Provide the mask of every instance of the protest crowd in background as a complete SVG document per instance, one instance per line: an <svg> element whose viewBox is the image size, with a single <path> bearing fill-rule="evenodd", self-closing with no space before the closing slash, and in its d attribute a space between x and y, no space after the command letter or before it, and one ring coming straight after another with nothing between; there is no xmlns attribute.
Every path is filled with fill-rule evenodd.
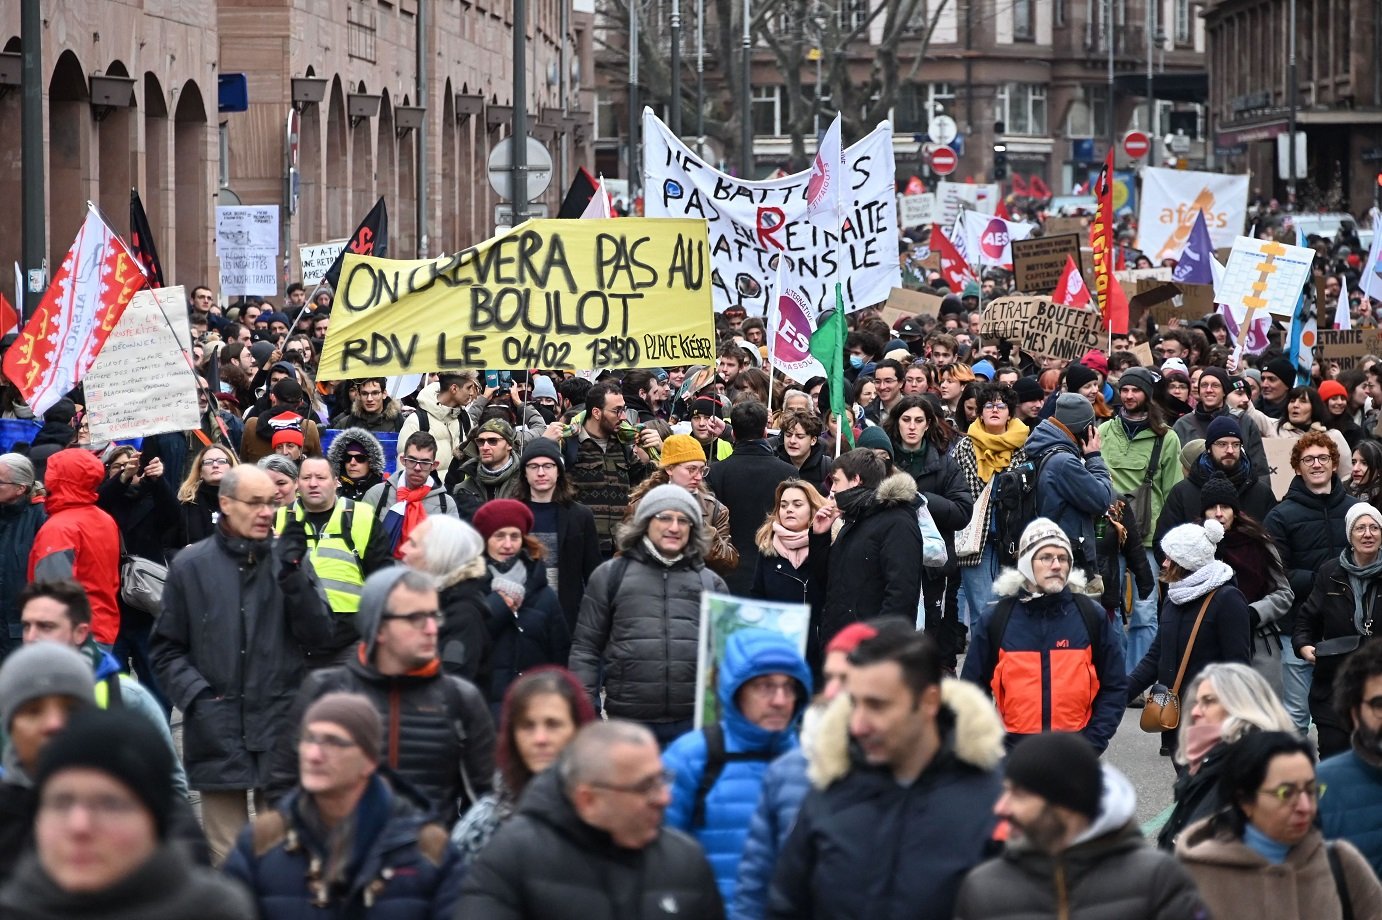
<svg viewBox="0 0 1382 920"><path fill-rule="evenodd" d="M610 360L574 370L463 367L340 377L344 290L358 258L277 298L229 296L199 278L125 298L143 325L114 331L137 363L53 357L35 374L33 324L7 337L0 410L10 451L0 456L0 728L0 916L30 918L774 918L1382 918L1382 645L1371 643L1382 596L1382 301L1367 298L1376 261L1349 225L1332 238L1300 238L1274 203L1246 201L1231 255L1187 217L1172 255L1134 248L1138 221L1105 208L1074 222L1019 194L980 210L969 195L958 221L984 223L975 252L953 223L888 229L885 295L853 306L833 284L790 321L780 271L729 287L698 279L706 338L696 361ZM1103 757L1129 708L1158 740L1175 808L1155 839L1142 838L1131 781ZM1249 313L1216 303L1251 256L1283 264L1308 249L1296 288ZM993 243L994 220L1024 228ZM193 372L166 401L155 388Z"/></svg>

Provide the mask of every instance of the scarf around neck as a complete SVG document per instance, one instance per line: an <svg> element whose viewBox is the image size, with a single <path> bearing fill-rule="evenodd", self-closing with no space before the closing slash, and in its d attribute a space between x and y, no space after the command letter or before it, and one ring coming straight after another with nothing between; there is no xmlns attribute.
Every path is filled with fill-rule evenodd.
<svg viewBox="0 0 1382 920"><path fill-rule="evenodd" d="M1352 547L1346 547L1341 553L1339 559L1341 567L1347 577L1354 596L1354 624L1358 634L1365 636L1372 635L1371 609L1378 589L1379 577L1382 573L1382 553L1371 563L1362 567L1352 561Z"/></svg>
<svg viewBox="0 0 1382 920"><path fill-rule="evenodd" d="M669 568L679 562L685 557L685 553L679 553L674 556L668 556L658 550L656 546L650 538L645 535L642 539L643 548L649 553L652 558Z"/></svg>
<svg viewBox="0 0 1382 920"><path fill-rule="evenodd" d="M1024 444L1029 432L1028 427L1019 419L1010 419L1005 431L997 435L989 433L984 427L981 420L977 420L970 425L967 432L973 443L973 450L979 477L985 483L989 482L994 475L1007 469L1011 462L1012 454Z"/></svg>
<svg viewBox="0 0 1382 920"><path fill-rule="evenodd" d="M1200 598L1209 592L1225 584L1234 577L1234 571L1228 564L1216 559L1179 581L1172 583L1168 588L1168 597L1174 603L1180 605Z"/></svg>
<svg viewBox="0 0 1382 920"><path fill-rule="evenodd" d="M1199 771L1205 757L1219 744L1222 738L1222 724L1198 723L1187 727L1186 748L1186 755L1189 771L1193 774Z"/></svg>
<svg viewBox="0 0 1382 920"><path fill-rule="evenodd" d="M851 520L856 519L874 497L876 491L864 487L861 485L844 490L835 494L836 505L840 508L842 517Z"/></svg>
<svg viewBox="0 0 1382 920"><path fill-rule="evenodd" d="M775 519L772 524L773 532L772 545L777 554L791 563L794 568L799 568L806 561L811 531L809 526L801 531L791 531Z"/></svg>
<svg viewBox="0 0 1382 920"><path fill-rule="evenodd" d="M430 493L433 485L430 481L417 488L406 488L400 480L396 490L398 499L405 503L403 519L394 554L395 558L402 559L402 549L413 529L427 519L428 515L423 503Z"/></svg>
<svg viewBox="0 0 1382 920"><path fill-rule="evenodd" d="M475 475L476 480L486 487L500 484L509 478L516 468L517 459L512 452L505 464L496 470L489 470L482 464L477 464Z"/></svg>

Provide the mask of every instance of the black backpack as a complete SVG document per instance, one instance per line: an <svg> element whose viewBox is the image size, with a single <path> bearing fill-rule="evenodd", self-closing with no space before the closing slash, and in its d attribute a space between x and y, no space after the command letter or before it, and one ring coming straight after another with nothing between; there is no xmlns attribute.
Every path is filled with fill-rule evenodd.
<svg viewBox="0 0 1382 920"><path fill-rule="evenodd" d="M990 497L992 541L1000 566L1013 566L1017 560L1017 550L1023 531L1038 515L1037 487L1042 467L1053 453L1049 451L1038 460L1028 460L1011 466L1006 470L994 475Z"/></svg>
<svg viewBox="0 0 1382 920"><path fill-rule="evenodd" d="M987 625L988 654L984 666L983 674L990 679L997 665L1002 640L1016 603L1016 597L1008 596L997 601L993 614ZM1074 600L1086 628L1092 650L1098 650L1102 627L1107 619L1104 609L1087 596L1079 593L1072 593Z"/></svg>
<svg viewBox="0 0 1382 920"><path fill-rule="evenodd" d="M718 721L703 727L706 743L706 761L694 796L691 823L692 830L704 827L706 819L705 808L706 799L718 781L726 765L731 762L770 761L775 758L775 753L766 750L754 751L730 752L726 751L723 725Z"/></svg>

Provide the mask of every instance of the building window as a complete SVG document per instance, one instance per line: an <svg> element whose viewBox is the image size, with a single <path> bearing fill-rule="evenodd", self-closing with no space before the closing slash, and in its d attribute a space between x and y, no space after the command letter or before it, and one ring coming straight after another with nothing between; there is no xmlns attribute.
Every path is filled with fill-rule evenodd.
<svg viewBox="0 0 1382 920"><path fill-rule="evenodd" d="M1047 107L1046 86L1036 84L1002 84L997 91L995 101L995 118L1005 122L1007 133L1023 135L1043 135L1047 133Z"/></svg>
<svg viewBox="0 0 1382 920"><path fill-rule="evenodd" d="M752 88L752 114L755 136L779 136L783 134L782 126L784 113L783 98L784 87L777 85L771 86L756 86Z"/></svg>
<svg viewBox="0 0 1382 920"><path fill-rule="evenodd" d="M1177 46L1186 46L1191 44L1193 40L1191 26L1191 13L1190 0L1175 0L1174 15L1174 41Z"/></svg>
<svg viewBox="0 0 1382 920"><path fill-rule="evenodd" d="M1085 95L1090 107L1092 137L1105 137L1109 136L1111 121L1108 88L1106 83L1094 86L1085 86Z"/></svg>
<svg viewBox="0 0 1382 920"><path fill-rule="evenodd" d="M600 88L596 90L594 102L594 139L614 139L620 136L615 105L608 88Z"/></svg>
<svg viewBox="0 0 1382 920"><path fill-rule="evenodd" d="M372 63L376 61L376 48L377 14L375 10L367 8L362 4L348 4L346 13L348 57Z"/></svg>
<svg viewBox="0 0 1382 920"><path fill-rule="evenodd" d="M925 133L927 121L926 104L926 86L919 84L905 84L898 89L892 116L893 130L899 133Z"/></svg>
<svg viewBox="0 0 1382 920"><path fill-rule="evenodd" d="M868 0L843 0L839 6L840 24L841 30L847 33L862 27L868 19L869 11Z"/></svg>
<svg viewBox="0 0 1382 920"><path fill-rule="evenodd" d="M1032 0L1012 0L1013 30L1013 36L1015 41L1032 41L1035 37L1034 9Z"/></svg>

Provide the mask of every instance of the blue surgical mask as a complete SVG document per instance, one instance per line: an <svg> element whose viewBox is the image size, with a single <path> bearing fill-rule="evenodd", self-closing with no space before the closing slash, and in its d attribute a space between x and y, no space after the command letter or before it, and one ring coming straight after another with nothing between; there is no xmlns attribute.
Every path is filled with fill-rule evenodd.
<svg viewBox="0 0 1382 920"><path fill-rule="evenodd" d="M862 368L864 361L863 356L852 354L849 357L850 364L852 368L858 369Z"/></svg>

